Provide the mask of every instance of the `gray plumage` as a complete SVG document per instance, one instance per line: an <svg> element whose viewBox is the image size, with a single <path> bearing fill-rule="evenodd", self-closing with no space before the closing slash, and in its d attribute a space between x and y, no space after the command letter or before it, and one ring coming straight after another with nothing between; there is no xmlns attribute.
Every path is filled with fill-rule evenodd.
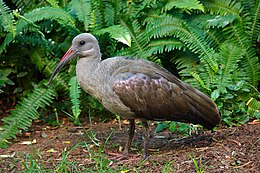
<svg viewBox="0 0 260 173"><path fill-rule="evenodd" d="M207 96L198 90L183 82L172 74L162 67L150 61L125 57L119 57L109 58L101 61L101 55L98 43L95 37L88 33L84 33L77 36L73 39L71 47L64 56L54 71L49 81L50 82L60 68L61 68L69 61L77 56L81 57L77 63L76 69L78 81L83 90L99 100L106 109L125 118L130 120L129 140L126 145L124 154L128 154L133 136L134 130L134 119L139 118L144 124L145 130L144 157L147 158L147 146L149 135L148 126L146 122L148 120L164 121L165 120L194 123L199 124L209 129L213 128L220 122L220 114L215 103Z"/></svg>

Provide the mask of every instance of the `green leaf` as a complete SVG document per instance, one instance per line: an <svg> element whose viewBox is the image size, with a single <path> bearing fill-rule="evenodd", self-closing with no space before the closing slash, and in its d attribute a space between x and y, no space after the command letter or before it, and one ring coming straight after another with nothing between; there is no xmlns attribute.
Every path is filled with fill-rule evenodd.
<svg viewBox="0 0 260 173"><path fill-rule="evenodd" d="M176 131L177 127L177 123L173 121L170 123L169 130L172 132Z"/></svg>
<svg viewBox="0 0 260 173"><path fill-rule="evenodd" d="M160 132L164 130L168 127L168 124L165 122L163 122L158 125L157 126L155 130L156 132Z"/></svg>
<svg viewBox="0 0 260 173"><path fill-rule="evenodd" d="M123 27L119 25L114 25L97 31L95 32L94 33L94 34L101 35L105 33L109 33L111 37L124 44L129 45L127 46L131 47L131 37L127 30Z"/></svg>
<svg viewBox="0 0 260 173"><path fill-rule="evenodd" d="M17 74L17 77L20 78L25 76L29 73L27 72L21 72Z"/></svg>
<svg viewBox="0 0 260 173"><path fill-rule="evenodd" d="M189 130L189 125L184 123L180 123L178 130L178 131L182 133L183 132L187 130L188 128Z"/></svg>
<svg viewBox="0 0 260 173"><path fill-rule="evenodd" d="M215 90L211 93L211 97L214 102L218 97L219 99L220 94L218 89L216 90Z"/></svg>
<svg viewBox="0 0 260 173"><path fill-rule="evenodd" d="M5 87L7 83L8 84L11 85L15 85L15 83L7 77L7 76L13 72L14 72L16 71L10 68L6 68L4 69L0 69L0 87Z"/></svg>

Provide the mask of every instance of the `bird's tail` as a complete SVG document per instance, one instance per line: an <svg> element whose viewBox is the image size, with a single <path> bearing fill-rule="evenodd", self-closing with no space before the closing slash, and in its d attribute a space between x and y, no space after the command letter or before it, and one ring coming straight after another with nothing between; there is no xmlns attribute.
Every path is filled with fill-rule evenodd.
<svg viewBox="0 0 260 173"><path fill-rule="evenodd" d="M188 98L189 96L190 104L190 109L188 115L193 123L196 123L201 125L208 129L212 129L219 123L221 119L221 115L218 109L216 104L207 96L205 94L194 88L189 86L186 86L190 89L189 90L187 93Z"/></svg>

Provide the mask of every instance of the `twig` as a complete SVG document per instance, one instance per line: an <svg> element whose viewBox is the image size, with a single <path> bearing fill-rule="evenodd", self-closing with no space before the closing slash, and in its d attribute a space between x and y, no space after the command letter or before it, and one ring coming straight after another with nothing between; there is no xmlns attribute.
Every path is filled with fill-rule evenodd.
<svg viewBox="0 0 260 173"><path fill-rule="evenodd" d="M231 167L236 169L237 168L241 168L246 166L254 162L250 161L242 165Z"/></svg>

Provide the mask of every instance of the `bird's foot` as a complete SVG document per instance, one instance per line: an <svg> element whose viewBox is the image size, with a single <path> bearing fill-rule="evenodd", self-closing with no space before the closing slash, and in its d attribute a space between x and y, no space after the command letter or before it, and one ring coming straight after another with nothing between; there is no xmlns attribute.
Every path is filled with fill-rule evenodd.
<svg viewBox="0 0 260 173"><path fill-rule="evenodd" d="M143 153L143 157L142 155L143 160L148 160L149 156L149 154L147 153Z"/></svg>
<svg viewBox="0 0 260 173"><path fill-rule="evenodd" d="M136 159L136 155L132 154L124 153L123 154L110 152L108 153L107 154L109 159L113 161L125 161L123 160L128 161L134 160Z"/></svg>

